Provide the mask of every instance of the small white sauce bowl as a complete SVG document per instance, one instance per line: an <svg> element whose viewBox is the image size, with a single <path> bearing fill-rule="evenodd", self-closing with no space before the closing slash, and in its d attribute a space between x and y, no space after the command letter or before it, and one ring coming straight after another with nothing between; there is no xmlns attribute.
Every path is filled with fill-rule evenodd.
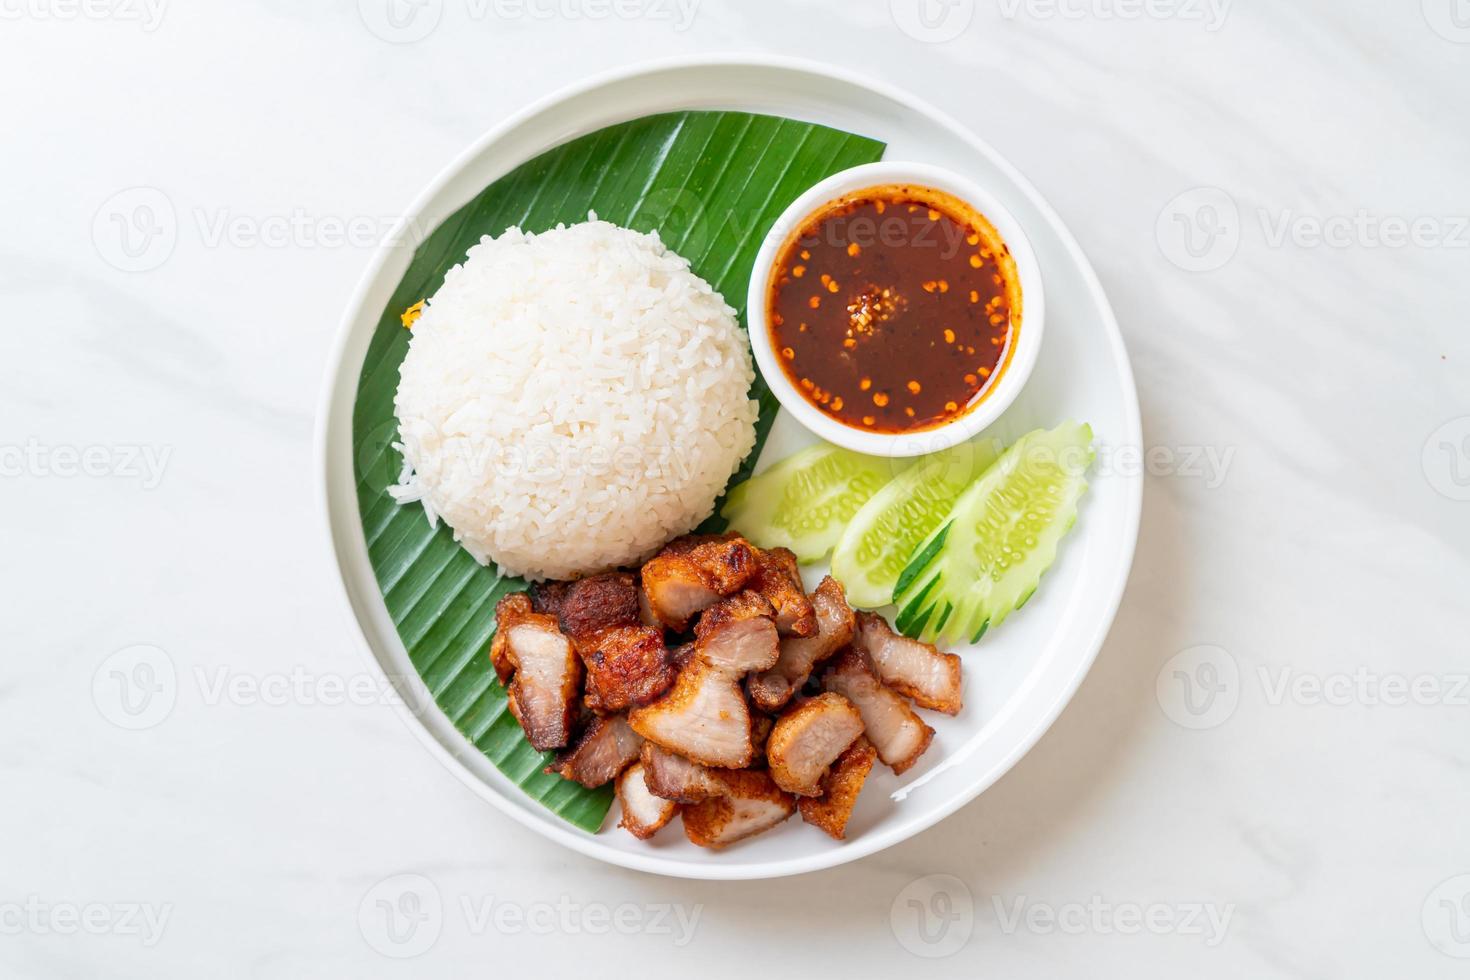
<svg viewBox="0 0 1470 980"><path fill-rule="evenodd" d="M764 240L755 261L747 301L747 323L755 359L766 382L784 409L815 435L829 443L872 456L895 458L920 456L950 448L981 434L1012 404L1032 372L1041 347L1045 313L1042 277L1032 247L1019 222L989 191L957 173L932 165L898 162L878 162L839 172L811 187L785 210ZM1014 322L998 375L990 381L979 400L963 413L935 427L902 433L869 431L852 427L822 412L804 397L788 377L773 346L769 318L768 294L776 261L793 235L830 203L858 192L894 185L907 185L937 189L964 202L990 222L1012 254L1022 301L1019 325Z"/></svg>

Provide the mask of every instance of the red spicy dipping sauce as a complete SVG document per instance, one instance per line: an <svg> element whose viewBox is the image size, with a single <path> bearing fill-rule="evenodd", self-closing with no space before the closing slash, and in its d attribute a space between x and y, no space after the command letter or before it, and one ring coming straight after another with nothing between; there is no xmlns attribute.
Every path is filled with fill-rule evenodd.
<svg viewBox="0 0 1470 980"><path fill-rule="evenodd" d="M913 185L884 185L847 194L813 213L781 247L774 264L767 310L772 346L784 372L803 397L821 412L852 428L885 433L911 432L939 427L981 403L1010 362L1021 326L1022 299L1015 264L1007 246L987 219L964 201L937 189Z"/></svg>

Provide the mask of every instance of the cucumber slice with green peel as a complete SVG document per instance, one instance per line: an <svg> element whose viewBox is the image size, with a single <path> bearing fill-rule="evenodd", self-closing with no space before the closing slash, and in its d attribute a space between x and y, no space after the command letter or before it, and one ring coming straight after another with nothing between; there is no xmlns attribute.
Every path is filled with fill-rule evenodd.
<svg viewBox="0 0 1470 980"><path fill-rule="evenodd" d="M1059 542L1076 522L1078 501L1087 488L1086 473L1094 459L1091 428L1086 425L1067 423L1052 430L1038 430L1024 436L960 496L937 529L919 544L895 585L894 600L900 609L896 622L901 632L932 642L975 642L989 629L999 625L1033 595L1044 572L1053 564Z"/></svg>
<svg viewBox="0 0 1470 980"><path fill-rule="evenodd" d="M786 547L795 553L800 562L809 563L821 560L832 550L847 523L875 493L908 465L903 461L871 457L823 444L797 453L731 490L721 513L731 527L760 548Z"/></svg>
<svg viewBox="0 0 1470 980"><path fill-rule="evenodd" d="M997 441L988 439L967 443L925 458L880 489L851 519L836 546L832 558L832 576L845 587L848 602L857 608L874 609L891 604L898 579L914 554L916 546L938 528L961 493L995 462L1002 449Z"/></svg>

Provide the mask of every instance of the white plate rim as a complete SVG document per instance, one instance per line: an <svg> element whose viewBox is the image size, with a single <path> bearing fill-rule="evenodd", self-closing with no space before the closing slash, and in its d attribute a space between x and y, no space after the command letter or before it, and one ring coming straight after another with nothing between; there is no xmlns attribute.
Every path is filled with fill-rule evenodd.
<svg viewBox="0 0 1470 980"><path fill-rule="evenodd" d="M466 166L495 143L544 112L603 87L648 74L713 67L769 69L812 74L872 92L902 104L945 129L994 164L1037 209L1075 263L1106 330L1106 337L1121 375L1127 445L1142 445L1141 416L1131 364L1114 312L1095 270L1066 224L1036 188L1008 160L952 116L898 86L844 68L809 59L754 53L659 58L599 73L560 88L515 113L466 147L423 189L372 258L347 303L334 338L319 399L314 435L315 489L324 542L336 571L337 595L361 642L360 652L380 680L406 695L393 704L399 719L439 761L476 794L524 826L583 855L629 869L673 877L708 880L750 880L785 877L834 867L871 855L929 829L983 793L1030 751L1070 702L1095 661L1115 619L1133 565L1142 507L1142 475L1114 475L1129 485L1121 537L1125 551L1108 586L1107 610L1086 643L1087 651L1027 732L967 789L900 826L854 838L840 848L816 852L804 858L735 864L691 864L657 855L617 850L557 819L538 819L484 782L435 737L412 706L416 693L401 690L405 679L392 677L379 659L354 606L343 555L333 529L331 434L346 353L363 303L397 245L412 231L417 216ZM422 684L416 676L406 682Z"/></svg>

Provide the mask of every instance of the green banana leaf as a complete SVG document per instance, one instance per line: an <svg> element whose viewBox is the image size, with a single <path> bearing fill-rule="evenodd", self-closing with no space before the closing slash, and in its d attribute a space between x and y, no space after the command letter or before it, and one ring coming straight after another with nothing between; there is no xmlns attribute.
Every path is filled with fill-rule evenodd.
<svg viewBox="0 0 1470 980"><path fill-rule="evenodd" d="M881 158L884 144L824 127L781 118L730 112L680 112L642 118L594 132L551 150L513 170L455 213L423 241L379 322L362 367L354 413L354 440L359 510L370 558L387 608L412 661L437 703L461 732L511 780L557 815L588 832L598 830L613 799L610 788L590 790L542 771L552 756L532 750L512 715L487 657L497 599L524 584L478 564L454 542L447 526L431 529L419 505L397 506L385 490L398 476L403 461L391 445L396 439L393 399L410 335L399 319L406 309L435 292L448 272L483 235L497 236L512 225L536 232L587 219L589 210L608 221L642 231L657 230L742 316L751 269L760 242L785 207L808 187L832 173ZM757 448L731 483L745 479L774 418L777 404L759 378L754 393L761 405Z"/></svg>

